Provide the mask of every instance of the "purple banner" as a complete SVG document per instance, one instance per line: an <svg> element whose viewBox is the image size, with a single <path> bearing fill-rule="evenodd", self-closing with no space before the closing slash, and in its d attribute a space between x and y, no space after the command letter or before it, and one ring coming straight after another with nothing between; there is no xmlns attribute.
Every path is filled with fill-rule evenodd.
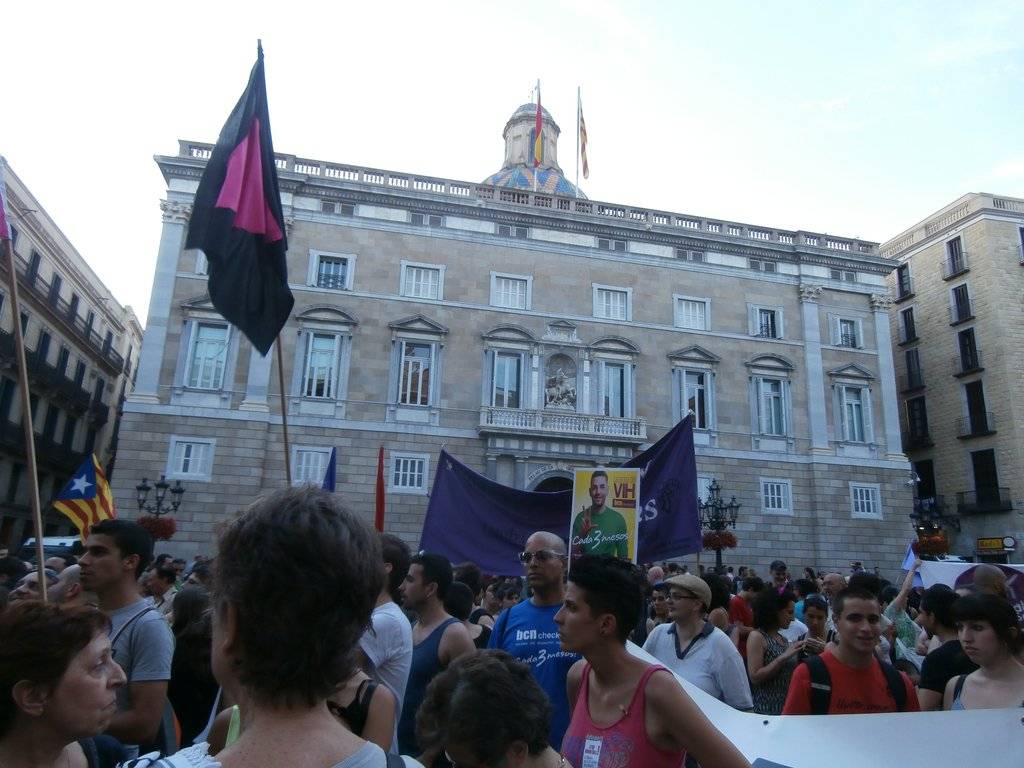
<svg viewBox="0 0 1024 768"><path fill-rule="evenodd" d="M420 544L421 550L442 554L455 563L472 560L486 573L505 575L519 574L522 569L517 557L530 533L544 529L567 539L572 505L572 490L550 493L525 491L504 486L475 472L442 449L438 462ZM621 466L644 469L641 482L638 560L646 563L698 552L702 546L697 503L697 481L691 417L687 417L647 450Z"/></svg>

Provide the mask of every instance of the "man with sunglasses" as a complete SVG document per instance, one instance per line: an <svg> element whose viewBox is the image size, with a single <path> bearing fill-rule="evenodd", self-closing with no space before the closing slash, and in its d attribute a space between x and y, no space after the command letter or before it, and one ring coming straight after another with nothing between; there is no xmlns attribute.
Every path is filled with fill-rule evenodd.
<svg viewBox="0 0 1024 768"><path fill-rule="evenodd" d="M566 680L570 668L580 657L577 653L562 651L554 618L564 601L567 554L565 542L557 535L543 530L530 535L520 556L532 594L531 598L503 611L497 619L487 647L504 650L529 666L534 676L551 701L552 711L549 743L558 751L569 721L570 711L567 695Z"/></svg>

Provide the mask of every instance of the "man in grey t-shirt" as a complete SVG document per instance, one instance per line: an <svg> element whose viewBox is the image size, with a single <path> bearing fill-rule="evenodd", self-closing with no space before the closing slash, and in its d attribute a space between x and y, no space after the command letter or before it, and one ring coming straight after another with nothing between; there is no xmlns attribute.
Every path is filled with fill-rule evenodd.
<svg viewBox="0 0 1024 768"><path fill-rule="evenodd" d="M79 561L82 586L97 595L99 607L112 621L110 636L114 659L124 670L128 684L117 691L118 709L106 733L122 741L132 758L138 754L138 745L151 743L158 735L165 707L174 643L167 623L153 607L152 601L140 596L137 583L139 576L152 557L153 541L149 533L137 524L121 520L105 520L93 527L85 545L85 552Z"/></svg>

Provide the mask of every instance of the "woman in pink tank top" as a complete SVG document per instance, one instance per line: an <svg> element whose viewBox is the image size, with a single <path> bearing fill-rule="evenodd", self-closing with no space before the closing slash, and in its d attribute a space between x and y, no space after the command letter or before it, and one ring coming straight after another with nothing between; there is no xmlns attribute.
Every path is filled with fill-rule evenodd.
<svg viewBox="0 0 1024 768"><path fill-rule="evenodd" d="M641 619L644 576L634 564L608 556L582 556L573 562L563 606L555 616L562 648L580 653L585 657L570 670L567 684L570 703L574 703L573 715L562 744L563 757L575 768L682 768L688 751L705 768L749 768L749 762L706 718L669 671L633 656L625 647L627 636Z"/></svg>

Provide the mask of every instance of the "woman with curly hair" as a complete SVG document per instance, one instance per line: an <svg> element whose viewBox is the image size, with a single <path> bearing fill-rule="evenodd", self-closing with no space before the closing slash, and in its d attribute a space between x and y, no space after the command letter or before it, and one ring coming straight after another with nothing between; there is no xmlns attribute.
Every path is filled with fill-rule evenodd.
<svg viewBox="0 0 1024 768"><path fill-rule="evenodd" d="M795 594L787 590L781 592L769 585L755 597L752 606L754 631L749 634L747 641L747 663L755 711L761 714L774 715L781 714L785 703L791 677L798 660L798 655L806 644L806 637L790 643L781 633L793 620L796 599Z"/></svg>
<svg viewBox="0 0 1024 768"><path fill-rule="evenodd" d="M548 742L551 705L528 667L504 651L490 650L461 658L435 677L428 688L416 720L417 738L420 744L441 747L454 765L515 765L524 768L550 768L567 765Z"/></svg>

